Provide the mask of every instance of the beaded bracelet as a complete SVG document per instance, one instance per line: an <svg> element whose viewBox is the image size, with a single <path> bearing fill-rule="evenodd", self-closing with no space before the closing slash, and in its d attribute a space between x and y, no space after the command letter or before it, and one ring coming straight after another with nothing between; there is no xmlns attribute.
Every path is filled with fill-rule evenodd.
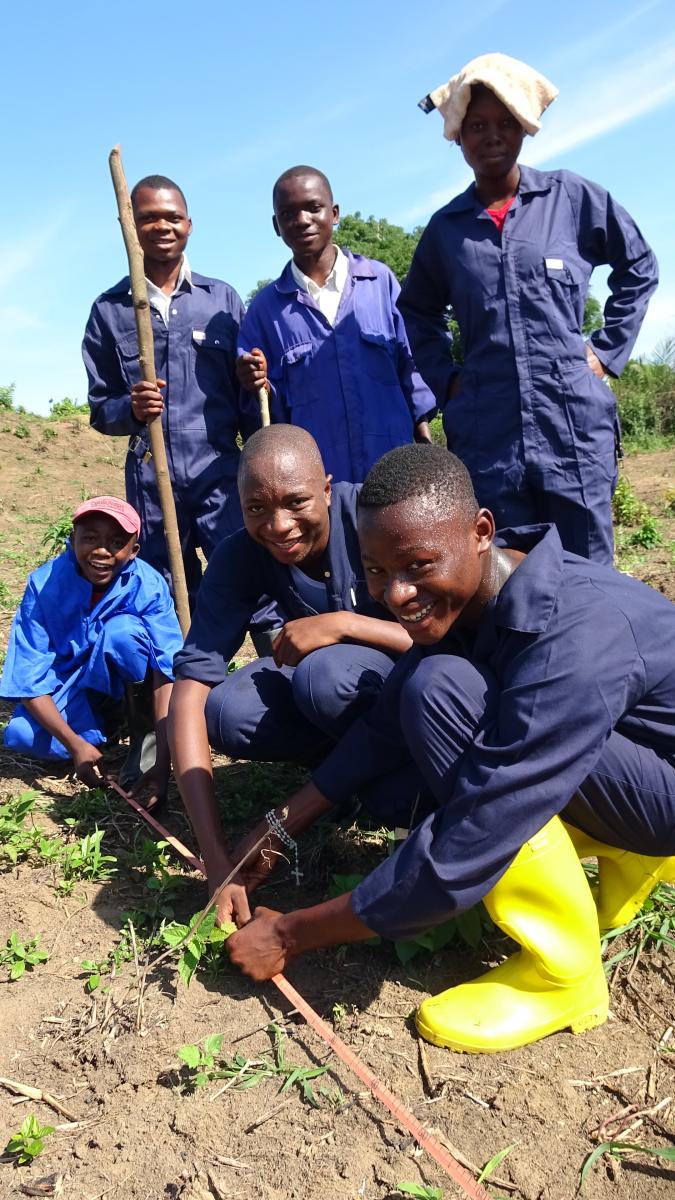
<svg viewBox="0 0 675 1200"><path fill-rule="evenodd" d="M289 835L285 827L274 810L269 810L265 815L269 830L294 856L295 865L291 872L298 887L303 874L299 869L299 858L297 842Z"/></svg>

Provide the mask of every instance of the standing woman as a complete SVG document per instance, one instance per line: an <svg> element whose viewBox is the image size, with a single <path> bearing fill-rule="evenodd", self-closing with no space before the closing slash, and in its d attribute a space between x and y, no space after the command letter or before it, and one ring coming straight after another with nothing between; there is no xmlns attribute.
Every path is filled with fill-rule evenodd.
<svg viewBox="0 0 675 1200"><path fill-rule="evenodd" d="M618 376L628 360L657 281L657 260L630 215L600 186L567 171L538 171L517 163L525 134L537 134L542 112L559 93L545 77L518 60L497 53L479 56L421 103L427 112L436 106L444 117L444 137L458 143L476 181L432 217L418 245L399 303L417 366L441 406L448 445L468 466L480 504L491 508L502 527L554 521L565 549L611 565L613 553L611 498L616 484L619 429L614 398L602 375ZM612 267L603 326L585 342L581 330L591 271L603 263ZM451 305L461 333L465 357L462 369L455 363L445 315Z"/></svg>

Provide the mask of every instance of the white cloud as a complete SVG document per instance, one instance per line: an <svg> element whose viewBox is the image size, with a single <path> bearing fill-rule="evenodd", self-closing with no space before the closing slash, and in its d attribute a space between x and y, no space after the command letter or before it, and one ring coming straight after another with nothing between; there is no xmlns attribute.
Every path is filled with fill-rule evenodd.
<svg viewBox="0 0 675 1200"><path fill-rule="evenodd" d="M66 224L67 215L64 210L53 217L46 225L42 225L39 230L0 244L0 288L5 288L13 284L16 279L30 272L35 265L44 259L45 254L51 244L60 233Z"/></svg>

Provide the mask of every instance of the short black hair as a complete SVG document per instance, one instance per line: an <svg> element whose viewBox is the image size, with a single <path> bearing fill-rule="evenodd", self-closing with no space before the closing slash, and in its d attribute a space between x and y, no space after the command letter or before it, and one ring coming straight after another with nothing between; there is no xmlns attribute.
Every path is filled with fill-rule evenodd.
<svg viewBox="0 0 675 1200"><path fill-rule="evenodd" d="M295 178L302 178L314 176L320 179L325 186L329 195L332 204L333 201L333 194L331 184L327 177L320 169L307 165L296 165L286 170L279 176L274 185L272 195L273 203L273 207L276 208L276 204L278 191L281 186L288 181Z"/></svg>
<svg viewBox="0 0 675 1200"><path fill-rule="evenodd" d="M135 184L131 192L131 201L133 208L137 194L140 189L145 188L152 190L159 190L163 189L176 191L181 197L185 206L186 214L188 210L186 198L182 189L171 179L163 175L153 174L142 178Z"/></svg>
<svg viewBox="0 0 675 1200"><path fill-rule="evenodd" d="M479 508L468 470L458 457L438 445L408 444L391 450L378 460L366 476L358 501L359 511L383 508L420 497L429 498L438 511L448 515L460 513L472 520Z"/></svg>
<svg viewBox="0 0 675 1200"><path fill-rule="evenodd" d="M240 456L238 470L239 482L255 459L271 456L278 452L291 452L306 462L310 470L325 477L325 468L318 445L310 433L300 426L281 423L264 427L253 433L245 443Z"/></svg>

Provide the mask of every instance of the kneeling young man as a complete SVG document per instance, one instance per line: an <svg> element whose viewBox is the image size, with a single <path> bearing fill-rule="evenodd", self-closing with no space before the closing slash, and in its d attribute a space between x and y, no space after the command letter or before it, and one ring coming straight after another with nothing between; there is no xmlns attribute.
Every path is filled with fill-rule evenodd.
<svg viewBox="0 0 675 1200"><path fill-rule="evenodd" d="M228 941L233 960L258 981L271 977L302 951L371 937L408 938L483 899L495 923L521 945L521 951L480 978L424 1001L417 1014L418 1029L427 1040L459 1050L492 1051L514 1048L566 1027L579 1031L605 1021L608 1001L598 932L630 921L660 879L675 879L675 840L675 666L663 653L675 637L675 605L637 580L563 551L556 527L544 525L496 533L490 512L478 508L467 471L456 457L438 448L407 447L389 452L371 471L360 494L358 528L371 596L388 607L413 640L414 648L395 666L375 706L351 729L282 812L291 837L355 790L367 804L369 784L396 775L413 761L418 773L420 795L408 839L349 895L284 915L263 908ZM241 887L251 888L269 871L269 852L222 896L218 913L245 916ZM578 859L597 856L600 886L594 899ZM234 860L265 831L262 827L235 850Z"/></svg>
<svg viewBox="0 0 675 1200"><path fill-rule="evenodd" d="M149 789L148 806L165 795L170 766L165 726L171 688L173 657L183 642L168 586L152 567L138 559L140 520L135 508L119 498L103 496L84 501L74 513L72 535L64 552L32 573L11 630L0 695L20 701L5 731L5 745L38 758L72 758L78 777L89 787L97 787L104 777L100 746L106 739L110 699L121 700L127 687L152 678L157 761L136 786Z"/></svg>
<svg viewBox="0 0 675 1200"><path fill-rule="evenodd" d="M305 761L340 738L353 720L373 704L396 659L410 647L410 637L370 595L365 583L356 528L357 485L343 483L331 488L317 445L305 429L280 424L254 432L241 453L238 484L245 528L220 543L208 565L185 646L175 659L176 682L170 712L170 735L175 775L203 855L212 891L232 869L214 797L210 747L231 757L260 761ZM278 624L272 654L229 673L229 666L263 597L273 602Z"/></svg>

